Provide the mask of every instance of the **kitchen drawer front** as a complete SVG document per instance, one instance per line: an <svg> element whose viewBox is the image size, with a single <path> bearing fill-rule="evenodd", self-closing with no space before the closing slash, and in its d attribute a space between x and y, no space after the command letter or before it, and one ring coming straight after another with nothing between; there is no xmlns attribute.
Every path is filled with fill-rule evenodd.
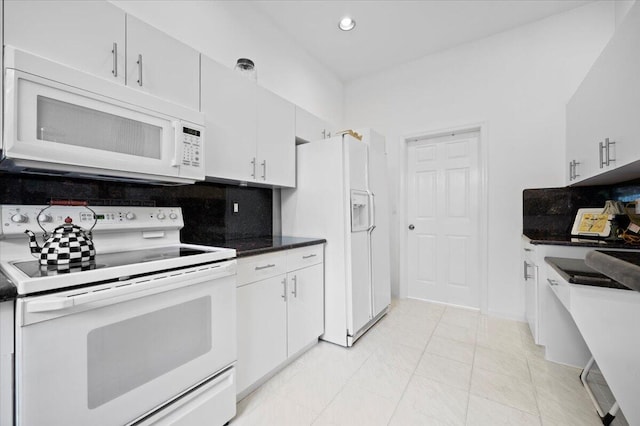
<svg viewBox="0 0 640 426"><path fill-rule="evenodd" d="M237 282L237 287L250 283L273 277L278 275L282 275L286 273L286 256L284 252L278 252L242 258L238 259Z"/></svg>
<svg viewBox="0 0 640 426"><path fill-rule="evenodd" d="M318 245L310 246L287 250L286 255L287 271L294 271L309 266L321 263L323 262L324 247L323 243Z"/></svg>
<svg viewBox="0 0 640 426"><path fill-rule="evenodd" d="M565 308L570 312L570 297L571 291L570 284L564 279L552 268L548 266L547 271L547 283L554 293L558 298Z"/></svg>

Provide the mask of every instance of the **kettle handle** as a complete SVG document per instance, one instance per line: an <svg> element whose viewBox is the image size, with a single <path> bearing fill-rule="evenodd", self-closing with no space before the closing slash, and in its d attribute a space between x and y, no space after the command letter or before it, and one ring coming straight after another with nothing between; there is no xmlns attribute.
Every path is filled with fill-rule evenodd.
<svg viewBox="0 0 640 426"><path fill-rule="evenodd" d="M71 201L63 200L51 200L48 206L44 208L37 214L36 218L38 226L43 230L43 238L46 240L48 237L48 233L42 225L40 221L40 217L42 213L53 206L57 205L76 206L82 206L92 212L94 220L94 222L91 227L87 232L91 237L91 233L97 223L97 216L94 210L89 207L86 202Z"/></svg>

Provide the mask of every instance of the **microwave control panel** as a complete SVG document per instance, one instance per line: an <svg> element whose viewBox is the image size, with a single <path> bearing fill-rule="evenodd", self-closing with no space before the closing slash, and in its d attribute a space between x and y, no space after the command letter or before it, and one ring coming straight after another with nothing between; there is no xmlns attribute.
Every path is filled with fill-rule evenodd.
<svg viewBox="0 0 640 426"><path fill-rule="evenodd" d="M181 167L186 167L198 169L202 168L203 152L203 139L202 130L182 125L179 131L179 136L177 143L181 148L181 152L176 159Z"/></svg>

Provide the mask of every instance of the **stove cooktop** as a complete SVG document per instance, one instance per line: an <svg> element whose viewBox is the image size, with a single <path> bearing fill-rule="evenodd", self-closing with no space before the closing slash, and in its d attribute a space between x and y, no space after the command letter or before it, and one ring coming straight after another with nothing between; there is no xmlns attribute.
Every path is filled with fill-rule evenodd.
<svg viewBox="0 0 640 426"><path fill-rule="evenodd" d="M208 253L207 251L186 247L164 247L160 248L101 254L96 254L96 261L71 264L53 265L41 265L38 260L15 262L12 264L29 278L48 277L63 274L70 274L98 269L137 264L161 260L173 259L200 254Z"/></svg>

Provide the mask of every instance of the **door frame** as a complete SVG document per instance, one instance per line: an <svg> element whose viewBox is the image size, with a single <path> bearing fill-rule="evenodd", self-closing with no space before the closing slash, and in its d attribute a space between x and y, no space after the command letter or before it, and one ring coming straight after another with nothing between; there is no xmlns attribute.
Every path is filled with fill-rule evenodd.
<svg viewBox="0 0 640 426"><path fill-rule="evenodd" d="M400 145L400 165L401 169L400 178L400 211L398 217L398 224L400 228L399 237L399 257L400 261L399 280L399 298L407 298L408 294L408 210L408 144L415 141L428 139L458 133L464 133L474 131L479 132L478 151L479 195L479 213L478 217L479 229L478 237L479 273L480 277L479 300L480 312L484 314L488 313L488 199L488 126L486 122L477 122L464 124L444 126L402 136L403 141Z"/></svg>

